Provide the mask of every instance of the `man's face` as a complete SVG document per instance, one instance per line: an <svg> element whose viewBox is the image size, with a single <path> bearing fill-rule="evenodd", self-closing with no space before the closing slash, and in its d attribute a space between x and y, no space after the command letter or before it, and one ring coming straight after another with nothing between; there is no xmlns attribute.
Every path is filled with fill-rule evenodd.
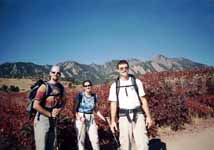
<svg viewBox="0 0 214 150"><path fill-rule="evenodd" d="M53 67L51 70L50 75L52 80L57 81L58 81L61 75L61 73L59 67Z"/></svg>
<svg viewBox="0 0 214 150"><path fill-rule="evenodd" d="M120 64L118 67L118 71L120 75L120 76L127 77L129 72L129 68L127 64Z"/></svg>

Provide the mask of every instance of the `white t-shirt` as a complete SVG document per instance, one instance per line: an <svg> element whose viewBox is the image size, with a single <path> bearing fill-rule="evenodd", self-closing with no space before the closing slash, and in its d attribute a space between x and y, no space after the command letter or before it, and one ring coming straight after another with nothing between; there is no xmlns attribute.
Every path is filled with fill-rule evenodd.
<svg viewBox="0 0 214 150"><path fill-rule="evenodd" d="M136 91L135 90L134 86L130 86L128 87L120 87L119 93L118 98L119 96L119 107L123 109L133 109L140 106L140 102ZM117 101L116 90L116 84L115 82L111 85L110 90L109 97L109 101ZM142 82L138 79L136 79L136 82L138 87L139 95L140 97L145 96L145 94ZM130 76L128 80L121 80L120 78L120 86L124 86L133 85L131 77Z"/></svg>

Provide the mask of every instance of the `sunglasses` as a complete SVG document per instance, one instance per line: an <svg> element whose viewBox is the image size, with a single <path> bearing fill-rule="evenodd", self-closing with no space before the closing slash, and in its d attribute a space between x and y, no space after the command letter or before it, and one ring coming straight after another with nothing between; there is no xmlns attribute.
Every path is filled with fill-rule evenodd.
<svg viewBox="0 0 214 150"><path fill-rule="evenodd" d="M120 67L119 69L120 71L124 70L128 70L130 68L127 66L125 67Z"/></svg>
<svg viewBox="0 0 214 150"><path fill-rule="evenodd" d="M55 72L53 71L50 73L55 74L56 74L60 76L62 74L59 72Z"/></svg>
<svg viewBox="0 0 214 150"><path fill-rule="evenodd" d="M91 87L93 85L89 84L87 85L83 85L83 87Z"/></svg>

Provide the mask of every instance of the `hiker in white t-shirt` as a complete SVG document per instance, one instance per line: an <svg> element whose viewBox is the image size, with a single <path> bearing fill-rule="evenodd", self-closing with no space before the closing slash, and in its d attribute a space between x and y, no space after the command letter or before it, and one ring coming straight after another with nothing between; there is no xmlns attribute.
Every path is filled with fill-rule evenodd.
<svg viewBox="0 0 214 150"><path fill-rule="evenodd" d="M122 150L131 150L131 142L134 140L131 138L134 138L137 150L148 150L148 139L146 127L150 128L153 123L149 110L148 104L146 99L144 90L141 80L137 79L132 75L128 74L129 70L129 63L125 60L120 60L117 65L117 69L120 75L116 81L111 85L109 96L109 101L111 101L111 129L114 134L118 129L116 119L117 110L119 113L119 127L120 137L119 137ZM146 116L144 116L143 111L144 111Z"/></svg>

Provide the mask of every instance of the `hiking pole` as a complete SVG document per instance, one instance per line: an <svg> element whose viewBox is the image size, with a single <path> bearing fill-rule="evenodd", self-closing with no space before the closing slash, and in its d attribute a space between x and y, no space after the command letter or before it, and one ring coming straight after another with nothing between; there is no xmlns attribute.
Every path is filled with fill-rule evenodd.
<svg viewBox="0 0 214 150"><path fill-rule="evenodd" d="M109 127L112 128L110 127L110 120L107 119L107 117L105 117L100 113L100 111L97 111L97 114L99 118L102 119L104 122L107 122ZM114 133L111 131L115 142L116 144L116 147L118 150L120 150L120 144L119 141L117 140L115 133ZM110 130L111 130L111 129Z"/></svg>
<svg viewBox="0 0 214 150"><path fill-rule="evenodd" d="M98 116L101 120L103 120L103 121L108 123L108 125L110 127L110 121L107 119L107 117L104 117L99 111L97 113ZM114 140L116 144L116 147L118 150L120 150L120 144L119 141L117 139L115 134L116 134L111 131L113 136ZM110 129L110 130L112 130Z"/></svg>
<svg viewBox="0 0 214 150"><path fill-rule="evenodd" d="M80 119L81 124L82 122L80 130L78 137L78 141L77 141L78 143L80 139L83 131L84 121L83 123Z"/></svg>
<svg viewBox="0 0 214 150"><path fill-rule="evenodd" d="M53 118L53 119L55 126L54 130L55 134L54 146L54 150L59 150L58 142L58 138L57 135L58 137L57 130L57 118Z"/></svg>
<svg viewBox="0 0 214 150"><path fill-rule="evenodd" d="M114 133L111 131L113 136L114 140L115 141L117 150L120 150L120 144L116 137L115 133ZM110 128L110 131L111 129L110 122L107 118L106 116L105 120L108 124Z"/></svg>

